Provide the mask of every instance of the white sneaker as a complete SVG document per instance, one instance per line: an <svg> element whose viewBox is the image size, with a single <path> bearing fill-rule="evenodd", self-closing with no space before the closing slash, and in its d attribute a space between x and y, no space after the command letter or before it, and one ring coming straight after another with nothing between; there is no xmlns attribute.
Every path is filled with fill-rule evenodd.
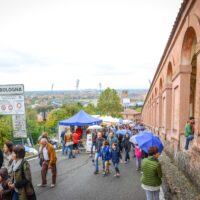
<svg viewBox="0 0 200 200"><path fill-rule="evenodd" d="M55 186L55 184L51 184L51 186L49 187L54 188Z"/></svg>

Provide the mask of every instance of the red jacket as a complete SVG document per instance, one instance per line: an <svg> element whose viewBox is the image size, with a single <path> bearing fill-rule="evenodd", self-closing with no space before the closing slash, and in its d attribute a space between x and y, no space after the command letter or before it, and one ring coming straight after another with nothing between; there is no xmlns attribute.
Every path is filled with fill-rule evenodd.
<svg viewBox="0 0 200 200"><path fill-rule="evenodd" d="M74 144L78 144L79 140L79 134L75 132L73 135L73 140Z"/></svg>

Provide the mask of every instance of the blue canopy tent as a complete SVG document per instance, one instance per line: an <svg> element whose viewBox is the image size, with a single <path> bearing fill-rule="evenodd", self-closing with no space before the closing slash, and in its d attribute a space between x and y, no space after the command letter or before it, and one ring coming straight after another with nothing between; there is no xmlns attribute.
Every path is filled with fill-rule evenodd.
<svg viewBox="0 0 200 200"><path fill-rule="evenodd" d="M59 125L68 126L79 126L92 125L96 125L102 123L102 120L101 120L97 118L95 118L86 113L85 111L81 110L79 112L70 118L66 120L63 120L59 122Z"/></svg>

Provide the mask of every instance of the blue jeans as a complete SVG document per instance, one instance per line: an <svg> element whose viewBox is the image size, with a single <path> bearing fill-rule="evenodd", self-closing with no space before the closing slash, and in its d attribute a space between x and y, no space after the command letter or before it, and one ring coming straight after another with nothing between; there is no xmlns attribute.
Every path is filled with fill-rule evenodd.
<svg viewBox="0 0 200 200"><path fill-rule="evenodd" d="M12 198L12 200L19 200L19 196L17 192L15 191L13 191Z"/></svg>
<svg viewBox="0 0 200 200"><path fill-rule="evenodd" d="M64 156L65 151L67 155L68 153L68 149L66 145L65 147L65 143L66 142L62 141L62 153Z"/></svg>
<svg viewBox="0 0 200 200"><path fill-rule="evenodd" d="M190 136L186 137L186 141L185 148L187 151L189 146L190 140L191 142L194 138L194 135L188 135Z"/></svg>
<svg viewBox="0 0 200 200"><path fill-rule="evenodd" d="M120 173L119 168L118 167L119 163L113 163L113 165L115 169L116 173Z"/></svg>
<svg viewBox="0 0 200 200"><path fill-rule="evenodd" d="M68 146L67 145L67 149L69 150L69 159L73 158L73 144Z"/></svg>
<svg viewBox="0 0 200 200"><path fill-rule="evenodd" d="M136 168L138 171L141 167L141 157L137 157L135 158L136 160Z"/></svg>
<svg viewBox="0 0 200 200"><path fill-rule="evenodd" d="M159 196L160 190L154 191L145 190L147 200L159 200Z"/></svg>
<svg viewBox="0 0 200 200"><path fill-rule="evenodd" d="M95 165L97 173L99 170L98 161L101 156L101 154L100 153L96 153L95 156ZM102 163L103 163L103 162L102 161Z"/></svg>

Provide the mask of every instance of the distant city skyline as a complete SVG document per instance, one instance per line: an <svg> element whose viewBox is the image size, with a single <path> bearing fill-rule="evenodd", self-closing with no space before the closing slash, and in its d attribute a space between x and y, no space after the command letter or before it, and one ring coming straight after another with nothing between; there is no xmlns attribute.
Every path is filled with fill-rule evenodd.
<svg viewBox="0 0 200 200"><path fill-rule="evenodd" d="M104 0L100 1L96 0L32 0L28 1L24 0L14 0L6 1L0 0L0 84L19 84L24 83L26 91L52 90L72 90L76 89L77 80L80 80L78 89L99 89L99 83L103 89L108 87L116 89L148 89L150 85L148 81L153 79L154 74L163 52L182 1L183 0L142 0L138 1L124 0Z"/></svg>

